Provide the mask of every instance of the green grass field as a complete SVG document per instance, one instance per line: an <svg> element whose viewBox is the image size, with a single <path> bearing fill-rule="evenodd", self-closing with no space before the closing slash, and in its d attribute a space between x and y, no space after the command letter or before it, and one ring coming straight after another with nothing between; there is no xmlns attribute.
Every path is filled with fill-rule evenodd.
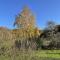
<svg viewBox="0 0 60 60"><path fill-rule="evenodd" d="M37 51L31 51L27 52L23 51L24 52L17 52L15 55L15 53L11 55L11 56L7 54L5 55L0 55L0 60L60 60L60 50L41 50Z"/></svg>

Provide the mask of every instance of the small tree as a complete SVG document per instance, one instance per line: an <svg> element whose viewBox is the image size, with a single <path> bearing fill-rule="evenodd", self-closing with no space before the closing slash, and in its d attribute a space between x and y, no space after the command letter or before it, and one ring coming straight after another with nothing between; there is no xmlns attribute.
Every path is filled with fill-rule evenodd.
<svg viewBox="0 0 60 60"><path fill-rule="evenodd" d="M54 29L55 23L54 21L48 21L47 24L46 29L49 30L50 30Z"/></svg>
<svg viewBox="0 0 60 60"><path fill-rule="evenodd" d="M44 41L43 42L42 45L44 49L47 48L45 49L49 49L53 47L56 46L54 44L56 39L55 36L56 36L55 33L55 29L54 31L55 25L56 24L52 21L48 21L47 24L47 25L43 32L43 37L40 38ZM51 45L49 44L53 45L55 46L53 46L49 46ZM52 43L52 44L50 43L53 42Z"/></svg>

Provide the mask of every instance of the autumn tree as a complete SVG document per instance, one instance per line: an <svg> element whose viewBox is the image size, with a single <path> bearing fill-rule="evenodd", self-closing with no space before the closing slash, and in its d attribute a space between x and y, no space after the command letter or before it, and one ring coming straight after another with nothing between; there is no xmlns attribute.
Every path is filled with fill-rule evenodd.
<svg viewBox="0 0 60 60"><path fill-rule="evenodd" d="M38 31L37 31L38 29L36 29L36 25L35 25L35 18L34 16L28 7L25 6L19 15L20 13L16 17L14 24L15 26L17 26L18 29L22 30L22 31L18 31L21 32L22 34L19 34L19 36L17 38L19 38L19 40L21 40L20 42L23 42L21 43L22 46L25 46L26 45L29 48L29 47L32 47L33 48L34 46L33 45L37 45L35 44L36 42L35 42L35 38L34 37L37 36L35 34L38 34ZM20 38L21 36L22 38ZM25 45L23 45L24 43ZM24 42L25 39L25 42ZM17 34L18 35L18 34ZM22 40L23 39L23 40Z"/></svg>
<svg viewBox="0 0 60 60"><path fill-rule="evenodd" d="M25 29L29 27L30 28L31 27L35 27L35 18L31 11L30 11L28 7L25 6L22 11L22 12L17 15L15 20L14 25L15 25L19 28L24 28Z"/></svg>

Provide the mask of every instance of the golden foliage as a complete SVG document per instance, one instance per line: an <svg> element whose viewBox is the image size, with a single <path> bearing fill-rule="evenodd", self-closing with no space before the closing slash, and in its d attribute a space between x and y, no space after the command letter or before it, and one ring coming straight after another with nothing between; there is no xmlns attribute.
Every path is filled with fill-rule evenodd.
<svg viewBox="0 0 60 60"><path fill-rule="evenodd" d="M24 28L24 29L30 26L33 27L35 26L35 18L33 14L31 12L28 7L24 7L22 12L20 13L16 16L16 21L15 19L14 25L17 25L18 28Z"/></svg>

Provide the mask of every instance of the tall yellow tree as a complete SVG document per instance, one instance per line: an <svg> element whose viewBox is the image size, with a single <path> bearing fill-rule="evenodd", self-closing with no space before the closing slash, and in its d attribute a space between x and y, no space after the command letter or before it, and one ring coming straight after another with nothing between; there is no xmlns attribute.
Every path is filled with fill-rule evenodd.
<svg viewBox="0 0 60 60"><path fill-rule="evenodd" d="M14 25L15 25L19 28L24 28L25 29L29 27L29 28L33 27L34 29L35 25L35 18L31 11L30 10L27 6L25 6L22 11L22 12L17 15L15 20Z"/></svg>
<svg viewBox="0 0 60 60"><path fill-rule="evenodd" d="M35 44L34 40L35 42L34 37L37 35L34 35L38 32L37 31L35 23L35 17L34 16L28 7L25 6L22 11L22 12L17 15L15 20L14 25L16 25L19 30L18 32L19 34L17 35L20 35L16 38L19 38L21 41L21 46L26 46L22 44L24 44L23 41L25 41L27 45L31 45L29 46L33 47L31 46ZM29 42L30 40L30 44Z"/></svg>

